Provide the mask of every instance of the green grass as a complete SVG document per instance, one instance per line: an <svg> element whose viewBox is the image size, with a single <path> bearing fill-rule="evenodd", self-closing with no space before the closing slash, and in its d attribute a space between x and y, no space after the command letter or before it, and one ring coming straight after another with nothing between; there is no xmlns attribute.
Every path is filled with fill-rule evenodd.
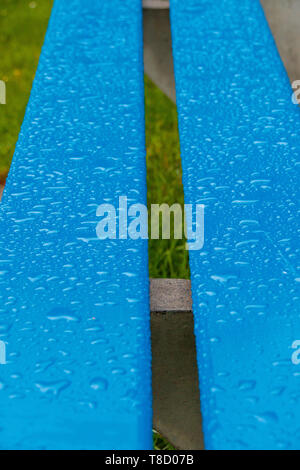
<svg viewBox="0 0 300 470"><path fill-rule="evenodd" d="M23 119L39 57L46 29L53 0L1 0L0 5L0 79L6 82L7 105L0 105L0 181L4 179L10 165L21 124Z"/></svg>
<svg viewBox="0 0 300 470"><path fill-rule="evenodd" d="M157 450L164 450L168 451L172 450L176 450L171 444L158 433L155 430L153 433L154 445L154 449Z"/></svg>
<svg viewBox="0 0 300 470"><path fill-rule="evenodd" d="M174 202L183 205L183 190L181 178L182 175L177 124L177 113L175 104L160 91L146 76L145 79L146 140L147 152L147 171L148 205L167 203L171 206ZM188 252L185 248L185 240L149 240L149 261L150 277L163 278L189 278Z"/></svg>
<svg viewBox="0 0 300 470"><path fill-rule="evenodd" d="M9 169L18 135L23 119L38 61L50 13L53 0L1 0L0 9L0 80L6 81L7 91L7 105L0 105L0 182L4 179ZM181 167L177 126L177 119L176 106L145 76L146 133L147 153L147 170L148 204L177 203L183 204L183 192L181 180ZM149 240L149 268L151 277L189 278L188 253L185 249L185 240ZM156 449L167 450L173 450L172 446L158 434L154 432L154 444Z"/></svg>

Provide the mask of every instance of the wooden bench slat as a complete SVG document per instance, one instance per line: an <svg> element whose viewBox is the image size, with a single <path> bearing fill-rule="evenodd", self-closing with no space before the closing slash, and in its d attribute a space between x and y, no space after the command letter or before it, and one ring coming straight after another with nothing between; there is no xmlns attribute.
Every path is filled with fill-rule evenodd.
<svg viewBox="0 0 300 470"><path fill-rule="evenodd" d="M299 449L299 370L292 362L292 344L300 336L299 301L299 172L300 126L299 109L291 101L292 91L259 2L255 0L220 0L216 2L204 0L171 0L171 17L177 100L183 169L183 179L186 203L205 204L205 242L203 251L190 251L192 287L205 445L209 449Z"/></svg>

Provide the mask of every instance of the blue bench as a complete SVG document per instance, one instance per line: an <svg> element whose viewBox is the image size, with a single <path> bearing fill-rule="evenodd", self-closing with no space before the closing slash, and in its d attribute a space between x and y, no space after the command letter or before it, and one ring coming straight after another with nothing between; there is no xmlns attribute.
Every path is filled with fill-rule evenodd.
<svg viewBox="0 0 300 470"><path fill-rule="evenodd" d="M205 445L207 449L300 449L300 392L299 373L291 360L293 343L300 335L299 302L299 173L300 126L299 109L291 101L292 90L258 0L218 0L171 0L171 19L185 202L205 204L205 245L202 252L190 251L191 277Z"/></svg>

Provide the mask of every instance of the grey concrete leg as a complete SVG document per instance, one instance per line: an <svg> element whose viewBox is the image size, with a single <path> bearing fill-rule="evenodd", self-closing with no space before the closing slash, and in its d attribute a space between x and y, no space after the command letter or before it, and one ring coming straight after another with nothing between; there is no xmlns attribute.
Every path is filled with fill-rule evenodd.
<svg viewBox="0 0 300 470"><path fill-rule="evenodd" d="M179 312L183 313L187 312L192 313L191 281L183 279L150 279L150 299L151 303L150 307L152 313L156 313Z"/></svg>
<svg viewBox="0 0 300 470"><path fill-rule="evenodd" d="M200 404L193 321L193 313L152 313L151 318L152 339L153 409L153 427L169 440L177 449L188 450L195 450L204 448L201 424Z"/></svg>
<svg viewBox="0 0 300 470"><path fill-rule="evenodd" d="M191 288L190 281L177 279L151 279L150 288L151 310L152 350L153 396L153 422L154 428L167 438L177 449L188 450L204 449L201 422L200 403L193 318L192 309Z"/></svg>
<svg viewBox="0 0 300 470"><path fill-rule="evenodd" d="M169 0L143 0L143 8L146 9L162 9L169 8Z"/></svg>
<svg viewBox="0 0 300 470"><path fill-rule="evenodd" d="M175 102L175 85L173 67L173 60L171 46L171 36L169 14L169 9L146 9L144 12L144 58L145 72L153 82L157 84L162 91Z"/></svg>

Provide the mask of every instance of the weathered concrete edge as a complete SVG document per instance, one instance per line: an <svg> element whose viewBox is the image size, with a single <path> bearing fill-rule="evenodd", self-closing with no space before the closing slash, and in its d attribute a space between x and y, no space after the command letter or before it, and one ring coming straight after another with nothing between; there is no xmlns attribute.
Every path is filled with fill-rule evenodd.
<svg viewBox="0 0 300 470"><path fill-rule="evenodd" d="M189 280L181 279L150 279L150 295L151 303L150 308L152 313L163 313L172 312L177 313L192 312L191 284Z"/></svg>

